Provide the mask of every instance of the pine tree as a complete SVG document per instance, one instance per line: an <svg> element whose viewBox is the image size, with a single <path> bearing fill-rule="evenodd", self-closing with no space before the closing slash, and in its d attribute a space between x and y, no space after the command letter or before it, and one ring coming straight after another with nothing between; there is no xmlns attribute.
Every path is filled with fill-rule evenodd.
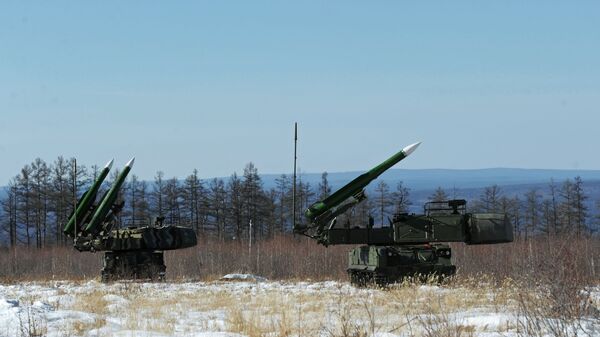
<svg viewBox="0 0 600 337"><path fill-rule="evenodd" d="M153 189L151 193L151 209L152 213L159 217L164 217L165 211L165 190L164 173L158 170L154 178Z"/></svg>
<svg viewBox="0 0 600 337"><path fill-rule="evenodd" d="M278 224L278 228L279 232L285 232L287 227L287 221L290 217L291 190L292 183L289 177L283 174L275 180L276 186L276 220Z"/></svg>
<svg viewBox="0 0 600 337"><path fill-rule="evenodd" d="M135 219L139 219L148 224L149 226L152 222L152 221L149 209L148 192L148 186L147 182L142 180L137 184L136 197L135 212L133 215Z"/></svg>
<svg viewBox="0 0 600 337"><path fill-rule="evenodd" d="M447 194L442 187L438 187L432 195L428 197L429 200L433 202L437 202L446 201L448 200L448 196Z"/></svg>
<svg viewBox="0 0 600 337"><path fill-rule="evenodd" d="M205 197L204 192L204 187L202 182L199 178L197 169L194 169L192 173L185 179L182 193L183 201L186 217L194 230L197 232L204 232L204 218L203 214L204 208L203 206Z"/></svg>
<svg viewBox="0 0 600 337"><path fill-rule="evenodd" d="M540 201L539 201L541 197L536 189L532 189L525 193L525 231L525 240L528 240L529 234L533 235L539 226L539 218L540 208L539 210Z"/></svg>
<svg viewBox="0 0 600 337"><path fill-rule="evenodd" d="M514 232L514 236L519 237L522 230L522 203L519 197L520 196L516 196L510 200L510 210L509 217L514 226L513 228Z"/></svg>
<svg viewBox="0 0 600 337"><path fill-rule="evenodd" d="M67 178L68 190L69 198L68 198L71 202L67 203L68 214L72 214L75 210L75 204L81 197L86 190L86 188L89 184L89 179L86 167L77 163L75 158L70 158L67 163ZM64 238L66 244L67 237L63 235L63 240ZM103 195L99 191L99 196ZM81 224L78 224L79 227Z"/></svg>
<svg viewBox="0 0 600 337"><path fill-rule="evenodd" d="M550 199L543 199L540 206L541 212L541 229L540 227L541 232L546 234L547 236L551 236L554 227L553 223L552 200Z"/></svg>
<svg viewBox="0 0 600 337"><path fill-rule="evenodd" d="M31 205L34 215L34 220L36 244L36 248L41 248L46 244L46 240L50 186L50 169L46 163L40 158L36 158L31 165L32 189L32 196L33 196Z"/></svg>
<svg viewBox="0 0 600 337"><path fill-rule="evenodd" d="M244 169L242 188L243 220L243 226L249 226L250 220L253 223L252 233L248 232L248 237L252 236L253 240L261 237L265 227L265 223L266 211L264 207L266 201L266 197L262 189L262 182L257 170L253 163L249 162Z"/></svg>
<svg viewBox="0 0 600 337"><path fill-rule="evenodd" d="M329 185L328 178L328 174L327 172L323 172L321 177L321 181L318 186L318 198L319 200L323 200L328 197L331 193L331 186Z"/></svg>
<svg viewBox="0 0 600 337"><path fill-rule="evenodd" d="M165 196L166 212L165 216L169 223L170 224L176 224L181 225L181 205L180 190L179 183L176 177L174 177L166 181L165 188Z"/></svg>
<svg viewBox="0 0 600 337"><path fill-rule="evenodd" d="M3 227L8 233L9 237L9 241L10 247L16 246L17 242L17 203L18 193L17 178L12 178L9 182L6 188L6 198L0 201L0 205L2 208L2 213L4 216L3 223Z"/></svg>
<svg viewBox="0 0 600 337"><path fill-rule="evenodd" d="M31 236L32 218L33 218L31 210L32 190L32 184L30 176L32 171L30 165L26 165L21 169L21 173L17 177L17 224L24 227L25 242L28 247L31 245ZM17 234L19 231L17 228Z"/></svg>
<svg viewBox="0 0 600 337"><path fill-rule="evenodd" d="M573 204L572 208L574 212L574 219L576 230L577 237L581 235L588 230L586 223L588 209L585 202L589 198L585 193L583 186L583 182L580 176L574 177L573 190Z"/></svg>
<svg viewBox="0 0 600 337"><path fill-rule="evenodd" d="M302 177L299 176L297 184L296 209L297 210L296 217L297 215L296 223L304 225L306 220L304 216L302 216L302 211L309 207L314 201L315 193L311 187L310 183L306 182L306 183L302 181Z"/></svg>
<svg viewBox="0 0 600 337"><path fill-rule="evenodd" d="M547 229L548 233L556 235L559 231L558 224L559 217L558 214L559 210L558 201L557 188L553 179L551 179L549 186L550 194L550 198L549 221Z"/></svg>
<svg viewBox="0 0 600 337"><path fill-rule="evenodd" d="M215 228L217 229L218 236L220 240L224 239L227 228L224 226L227 222L226 214L227 206L227 197L228 197L223 180L215 178L209 183L209 194L208 199L209 211L209 215ZM237 230L234 238L238 239Z"/></svg>
<svg viewBox="0 0 600 337"><path fill-rule="evenodd" d="M559 191L559 194L562 200L559 205L559 212L560 216L559 223L560 221L559 229L559 233L565 232L573 230L573 219L575 215L575 211L573 208L575 198L574 195L574 188L573 184L569 178L563 182Z"/></svg>
<svg viewBox="0 0 600 337"><path fill-rule="evenodd" d="M51 181L52 187L51 208L54 212L55 230L55 242L59 243L64 241L63 226L68 220L70 206L73 203L72 196L69 189L69 183L68 179L69 167L68 162L61 156L59 156L54 163Z"/></svg>
<svg viewBox="0 0 600 337"><path fill-rule="evenodd" d="M126 204L129 210L129 214L131 221L130 219L132 225L135 226L137 221L142 220L143 219L136 218L136 207L138 202L138 196L137 192L139 191L139 181L137 175L133 174L129 177L129 181L127 185L128 189L128 196Z"/></svg>

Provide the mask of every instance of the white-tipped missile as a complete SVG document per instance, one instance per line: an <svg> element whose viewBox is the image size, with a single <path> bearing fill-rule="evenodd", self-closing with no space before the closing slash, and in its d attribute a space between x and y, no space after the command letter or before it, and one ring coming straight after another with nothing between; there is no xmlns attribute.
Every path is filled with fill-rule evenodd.
<svg viewBox="0 0 600 337"><path fill-rule="evenodd" d="M403 147L402 153L403 151L406 157L416 150L421 143L422 142L418 142L407 146L404 148Z"/></svg>
<svg viewBox="0 0 600 337"><path fill-rule="evenodd" d="M361 192L370 182L374 180L397 163L405 158L413 152L414 152L421 142L417 142L407 146L380 164L356 178L341 188L325 199L312 204L305 212L305 216L312 222L319 216L329 210L331 210L341 204L349 198Z"/></svg>
<svg viewBox="0 0 600 337"><path fill-rule="evenodd" d="M122 172L118 175L110 189L103 198L100 202L100 205L96 209L91 219L88 224L84 228L84 233L94 233L98 231L100 227L99 226L106 220L109 213L112 207L115 203L117 201L118 193L121 187L125 182L127 176L130 171L134 161L133 157L125 166Z"/></svg>
<svg viewBox="0 0 600 337"><path fill-rule="evenodd" d="M114 159L107 163L103 169L99 173L98 177L84 194L81 199L77 204L75 210L64 227L63 230L66 235L71 237L75 236L75 224L79 227L83 225L85 220L89 217L90 209L96 199L96 196L103 182L108 175L114 161Z"/></svg>
<svg viewBox="0 0 600 337"><path fill-rule="evenodd" d="M112 159L106 164L104 168L107 169L111 170L109 169L111 169L114 162L114 158Z"/></svg>

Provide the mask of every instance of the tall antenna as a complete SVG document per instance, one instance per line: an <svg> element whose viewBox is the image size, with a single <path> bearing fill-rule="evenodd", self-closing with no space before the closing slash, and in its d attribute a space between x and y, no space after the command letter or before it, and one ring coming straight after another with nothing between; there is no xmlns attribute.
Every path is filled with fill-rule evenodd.
<svg viewBox="0 0 600 337"><path fill-rule="evenodd" d="M295 122L294 139L294 158L293 179L293 193L292 197L293 209L293 227L295 230L296 224L296 173L297 151L297 122Z"/></svg>
<svg viewBox="0 0 600 337"><path fill-rule="evenodd" d="M73 158L73 166L74 164L73 171L74 172L73 179L73 205L74 227L74 234L73 238L75 242L77 238L77 225L78 227L77 220L77 163L76 158Z"/></svg>

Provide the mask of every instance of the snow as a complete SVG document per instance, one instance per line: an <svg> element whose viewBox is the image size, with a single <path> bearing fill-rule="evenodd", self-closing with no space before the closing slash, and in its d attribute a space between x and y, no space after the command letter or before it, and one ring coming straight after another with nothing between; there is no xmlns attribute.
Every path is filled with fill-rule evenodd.
<svg viewBox="0 0 600 337"><path fill-rule="evenodd" d="M388 290L370 289L358 289L345 282L281 282L269 281L257 275L231 274L223 278L228 281L176 283L140 283L122 282L103 284L95 281L83 282L49 282L0 285L0 337L17 337L37 334L52 337L74 336L91 337L115 336L129 337L243 337L260 328L269 332L260 335L277 336L288 330L287 335L301 337L305 335L325 336L338 335L341 327L366 330L369 337L392 337L422 335L418 322L433 322L432 326L438 325L463 327L477 336L517 336L518 308L508 302L499 304L490 302L491 293L472 294L473 290L428 285ZM600 332L600 322L590 320L586 322L587 331ZM429 312L427 308L435 308L439 303L448 306L448 311ZM600 300L600 288L590 288L594 302ZM314 333L288 333L305 329ZM375 318L369 323L369 315Z"/></svg>
<svg viewBox="0 0 600 337"><path fill-rule="evenodd" d="M228 274L222 277L221 280L226 281L246 281L263 282L267 282L267 279L263 277L255 275L249 274L242 274L234 273L232 274Z"/></svg>

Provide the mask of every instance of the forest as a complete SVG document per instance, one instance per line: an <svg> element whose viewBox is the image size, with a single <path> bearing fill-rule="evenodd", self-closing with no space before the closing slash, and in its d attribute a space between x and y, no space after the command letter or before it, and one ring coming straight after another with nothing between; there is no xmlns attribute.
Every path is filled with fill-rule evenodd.
<svg viewBox="0 0 600 337"><path fill-rule="evenodd" d="M192 227L200 237L207 240L238 241L269 239L280 234L291 233L293 221L292 176L283 174L275 180L275 186L265 189L258 170L252 162L244 167L242 175L234 173L227 178L202 179L195 168L186 178L170 177L158 170L152 182L141 180L132 173L118 197L125 205L119 216L119 226L123 227L152 224L156 216L165 217L165 223ZM10 246L41 247L70 244L61 229L73 211L73 205L99 173L99 167L78 165L74 158L58 157L54 162L48 163L39 158L26 165L6 184L4 197L0 199L0 244ZM508 214L514 225L516 237L525 240L535 236L553 236L567 233L579 236L591 236L595 231L598 215L589 209L590 201L580 176L557 183L550 180L546 193L533 188L521 195L505 195L501 187L494 185L484 188L477 199L468 201L470 211L499 212ZM369 198L347 215L353 224L363 225L371 215L377 224L385 224L394 213L408 211L411 204L409 187L401 182L391 188L384 180L378 180L369 194ZM302 180L302 175L298 176L296 198L296 223L303 223L302 210L312 203L328 196L333 191L325 171L316 187ZM455 191L446 191L440 187L427 199L436 201L462 197ZM114 169L104 188L108 188L119 172Z"/></svg>

